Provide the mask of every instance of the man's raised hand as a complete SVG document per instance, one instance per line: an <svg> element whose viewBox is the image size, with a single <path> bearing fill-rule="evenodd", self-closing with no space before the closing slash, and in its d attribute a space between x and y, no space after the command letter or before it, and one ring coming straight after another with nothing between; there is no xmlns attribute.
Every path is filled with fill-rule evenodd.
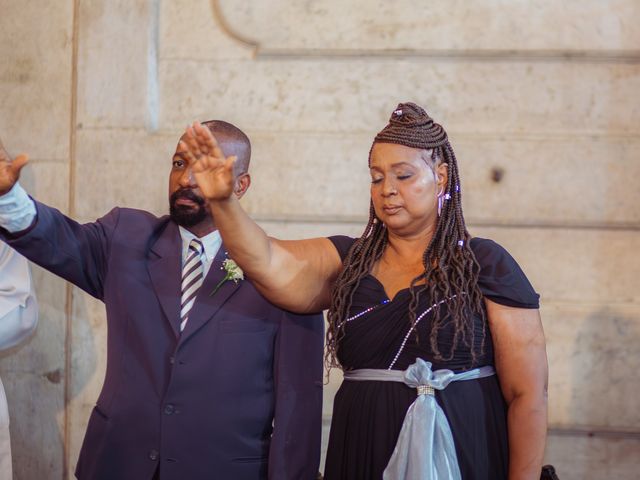
<svg viewBox="0 0 640 480"><path fill-rule="evenodd" d="M194 122L186 131L181 144L201 193L207 201L225 200L231 197L234 191L235 179L233 169L237 156L226 157L217 141L209 129L198 122Z"/></svg>
<svg viewBox="0 0 640 480"><path fill-rule="evenodd" d="M10 191L18 180L20 175L20 171L28 161L28 156L25 154L21 154L12 160L3 145L0 139L0 195L3 195Z"/></svg>

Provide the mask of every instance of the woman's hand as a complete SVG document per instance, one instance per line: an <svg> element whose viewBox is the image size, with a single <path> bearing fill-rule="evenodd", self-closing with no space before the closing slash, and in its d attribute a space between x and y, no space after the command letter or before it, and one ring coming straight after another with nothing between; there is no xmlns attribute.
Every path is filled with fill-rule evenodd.
<svg viewBox="0 0 640 480"><path fill-rule="evenodd" d="M12 160L0 140L0 195L4 195L10 191L18 180L20 175L20 171L28 161L27 155L23 154L18 155L15 159Z"/></svg>
<svg viewBox="0 0 640 480"><path fill-rule="evenodd" d="M229 199L233 194L235 185L234 164L236 160L235 156L225 157L217 141L209 129L203 126L198 122L194 122L186 131L180 143L191 166L194 177L202 194L207 201L221 201Z"/></svg>
<svg viewBox="0 0 640 480"><path fill-rule="evenodd" d="M180 148L192 171L202 195L208 203L212 217L228 252L262 295L274 304L293 312L300 313L317 312L329 307L331 287L343 265L340 256L330 240L321 238L293 241L283 241L271 238L249 217L235 198L234 189L237 180L234 173L235 156L226 157L211 131L197 122L186 129L180 144Z"/></svg>

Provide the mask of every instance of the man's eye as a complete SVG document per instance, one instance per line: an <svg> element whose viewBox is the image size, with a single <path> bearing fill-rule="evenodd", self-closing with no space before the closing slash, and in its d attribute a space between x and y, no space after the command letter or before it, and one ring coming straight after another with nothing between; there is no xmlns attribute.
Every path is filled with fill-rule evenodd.
<svg viewBox="0 0 640 480"><path fill-rule="evenodd" d="M185 163L181 160L174 160L173 163L173 167L176 168L181 168L184 164Z"/></svg>

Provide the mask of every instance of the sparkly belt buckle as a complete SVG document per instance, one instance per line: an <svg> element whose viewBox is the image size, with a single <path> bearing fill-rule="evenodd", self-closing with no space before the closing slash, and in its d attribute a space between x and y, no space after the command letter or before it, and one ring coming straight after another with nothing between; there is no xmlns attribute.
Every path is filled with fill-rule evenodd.
<svg viewBox="0 0 640 480"><path fill-rule="evenodd" d="M417 387L416 386L417 394L420 395L434 395L434 388L428 385L421 385Z"/></svg>

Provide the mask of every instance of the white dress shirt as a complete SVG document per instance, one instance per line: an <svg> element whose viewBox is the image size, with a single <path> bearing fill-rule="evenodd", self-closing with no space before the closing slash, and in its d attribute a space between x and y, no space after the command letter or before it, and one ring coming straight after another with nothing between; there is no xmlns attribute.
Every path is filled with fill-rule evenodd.
<svg viewBox="0 0 640 480"><path fill-rule="evenodd" d="M5 244L0 241L0 350L8 349L16 345L26 338L35 330L38 319L38 309L28 264L27 260ZM12 479L11 453L9 430L9 416L5 392L0 380L0 479Z"/></svg>
<svg viewBox="0 0 640 480"><path fill-rule="evenodd" d="M212 263L220 248L222 241L219 231L216 230L202 237L198 237L184 228L179 226L179 229L182 241L182 265L184 266L188 253L188 248L189 244L192 239L198 239L203 245L203 253L200 260L203 262L203 276L206 277Z"/></svg>

